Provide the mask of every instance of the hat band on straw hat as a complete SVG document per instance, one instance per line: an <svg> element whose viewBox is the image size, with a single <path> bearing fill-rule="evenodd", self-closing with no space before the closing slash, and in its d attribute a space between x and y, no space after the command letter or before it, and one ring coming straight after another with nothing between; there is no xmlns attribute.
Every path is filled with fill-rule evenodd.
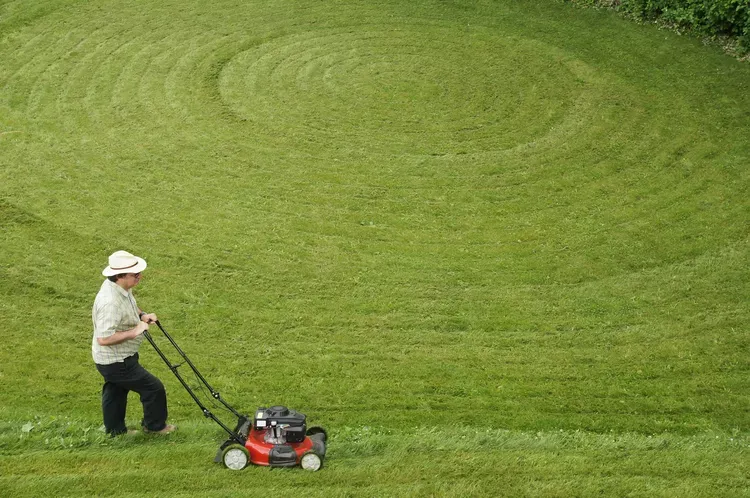
<svg viewBox="0 0 750 498"><path fill-rule="evenodd" d="M124 267L110 267L111 269L116 271L123 270L130 268L132 268L138 265L138 261L137 261L131 265Z"/></svg>

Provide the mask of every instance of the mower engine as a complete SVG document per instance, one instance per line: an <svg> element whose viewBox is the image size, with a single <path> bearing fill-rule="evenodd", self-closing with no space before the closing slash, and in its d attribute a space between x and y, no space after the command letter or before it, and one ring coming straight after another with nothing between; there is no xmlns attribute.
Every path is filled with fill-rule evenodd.
<svg viewBox="0 0 750 498"><path fill-rule="evenodd" d="M252 423L246 419L239 421L236 433L245 440L244 445L237 444L236 439L230 439L223 444L217 455L216 461L222 461L226 467L238 471L251 463L256 465L276 467L289 467L302 466L305 470L320 470L326 451L326 442L327 436L325 430L319 427L307 428L305 415L283 406L273 406L269 408L257 408Z"/></svg>
<svg viewBox="0 0 750 498"><path fill-rule="evenodd" d="M266 409L261 407L256 411L254 421L255 430L264 432L264 442L276 445L282 445L288 443L299 443L303 442L306 436L306 416L283 406L276 406Z"/></svg>

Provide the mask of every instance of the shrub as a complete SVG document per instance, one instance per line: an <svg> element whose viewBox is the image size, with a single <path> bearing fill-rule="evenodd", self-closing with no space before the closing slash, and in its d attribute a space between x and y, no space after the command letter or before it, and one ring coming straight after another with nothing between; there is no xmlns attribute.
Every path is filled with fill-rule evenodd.
<svg viewBox="0 0 750 498"><path fill-rule="evenodd" d="M746 0L568 0L578 4L612 8L643 21L659 21L681 30L688 30L700 35L729 37L736 40L742 52L750 52L750 2Z"/></svg>

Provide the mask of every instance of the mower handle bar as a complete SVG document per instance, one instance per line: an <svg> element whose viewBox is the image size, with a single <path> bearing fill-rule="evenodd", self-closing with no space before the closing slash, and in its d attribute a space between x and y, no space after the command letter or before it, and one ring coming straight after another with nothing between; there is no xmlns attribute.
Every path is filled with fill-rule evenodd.
<svg viewBox="0 0 750 498"><path fill-rule="evenodd" d="M239 434L228 427L209 410L205 406L196 395L192 389L178 372L179 365L172 364L168 358L157 345L147 330L142 333L158 354L177 378L202 411L205 417L210 418L218 424L236 440L244 445L245 439ZM247 417L239 413L223 399L218 391L214 390L199 371L192 362L163 327L157 319L156 324L175 349L190 367L199 379L206 387L210 392L212 397L220 402L237 417L241 420Z"/></svg>
<svg viewBox="0 0 750 498"><path fill-rule="evenodd" d="M234 414L238 417L242 417L235 409L222 399L220 393L212 387L198 370L192 362L163 327L157 319L155 323L181 356L195 373L204 385L208 388L211 393L212 397L221 402Z"/></svg>

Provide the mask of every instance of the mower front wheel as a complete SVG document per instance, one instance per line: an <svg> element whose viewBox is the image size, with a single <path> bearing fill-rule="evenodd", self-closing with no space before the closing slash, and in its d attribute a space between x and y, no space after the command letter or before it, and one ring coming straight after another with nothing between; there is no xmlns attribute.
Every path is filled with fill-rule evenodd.
<svg viewBox="0 0 750 498"><path fill-rule="evenodd" d="M249 460L248 452L244 446L237 444L232 444L225 448L222 453L222 461L225 467L231 470L241 470L248 466Z"/></svg>
<svg viewBox="0 0 750 498"><path fill-rule="evenodd" d="M300 461L300 465L304 470L313 471L318 471L322 467L323 459L320 455L317 454L312 451L309 451L302 456Z"/></svg>

